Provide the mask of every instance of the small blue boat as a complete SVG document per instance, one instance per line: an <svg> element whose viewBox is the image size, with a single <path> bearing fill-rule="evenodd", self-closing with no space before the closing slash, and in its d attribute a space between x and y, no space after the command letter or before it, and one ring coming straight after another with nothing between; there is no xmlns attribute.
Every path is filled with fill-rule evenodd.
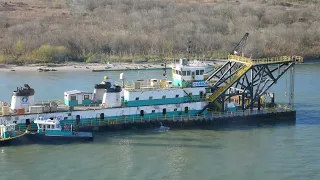
<svg viewBox="0 0 320 180"><path fill-rule="evenodd" d="M16 124L14 123L7 123L3 124L0 124L0 146L6 145L10 145L14 143L12 142L20 142L20 137L21 137L27 134L27 131L17 131L16 128Z"/></svg>
<svg viewBox="0 0 320 180"><path fill-rule="evenodd" d="M30 139L35 142L39 141L42 142L47 142L49 143L55 141L63 141L67 142L74 141L92 141L94 137L93 133L91 132L79 132L75 131L72 125L65 124L62 129L60 122L60 120L56 118L48 119L44 119L40 117L33 121L37 126L37 132L33 133L30 132L28 135L29 139Z"/></svg>

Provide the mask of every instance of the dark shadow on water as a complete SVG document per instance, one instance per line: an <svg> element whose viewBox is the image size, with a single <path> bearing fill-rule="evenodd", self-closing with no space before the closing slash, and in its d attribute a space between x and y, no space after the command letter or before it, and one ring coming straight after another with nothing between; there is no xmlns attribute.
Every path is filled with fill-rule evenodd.
<svg viewBox="0 0 320 180"><path fill-rule="evenodd" d="M143 143L133 142L135 143L130 143L127 145L132 146L137 146L154 147L177 147L192 148L196 148L213 149L222 148L222 146L218 145L197 145L183 144L179 143L175 144L171 143L173 144L167 144L151 143ZM121 145L118 143L111 143L111 145Z"/></svg>
<svg viewBox="0 0 320 180"><path fill-rule="evenodd" d="M56 141L45 141L47 142L41 141L37 141L31 140L26 137L20 137L20 138L10 142L11 143L4 144L6 145L0 146L1 147L16 146L20 146L37 145L70 145L81 144L92 143L93 141L74 141L66 141L62 140Z"/></svg>
<svg viewBox="0 0 320 180"><path fill-rule="evenodd" d="M156 140L161 140L178 141L186 141L190 142L191 141L202 142L205 140L194 138L182 138L166 137L157 137L151 136L139 137L131 136L130 139L145 140L151 140L149 139ZM112 139L123 139L124 136L114 136L116 137L112 137ZM150 135L152 135L151 133Z"/></svg>
<svg viewBox="0 0 320 180"><path fill-rule="evenodd" d="M296 124L299 125L320 125L320 118L319 113L320 115L320 110L316 109L302 109L298 111L297 112L296 116L297 118Z"/></svg>
<svg viewBox="0 0 320 180"><path fill-rule="evenodd" d="M96 132L95 137L93 141L55 141L45 142L41 141L37 142L31 140L23 137L18 141L10 144L10 146L35 145L33 144L42 145L62 145L64 146L80 144L103 144L120 145L119 142L115 143L111 141L118 140L126 139L133 140L161 140L173 142L175 141L184 142L200 142L205 143L202 145L193 145L181 143L171 143L163 144L155 143L133 142L128 144L135 146L144 146L149 147L156 146L169 147L167 146L174 147L201 148L208 148L212 149L221 147L220 146L212 145L206 145L206 140L199 138L185 137L172 137L172 134L168 136L163 137L159 137L162 133L174 133L180 131L230 131L237 131L241 130L246 131L256 129L269 129L285 127L291 126L295 126L295 122L285 122L281 123L277 122L260 122L247 125L237 125L233 124L225 125L207 125L197 126L178 128L174 128L166 132L158 132L153 129L143 129L127 130L108 132Z"/></svg>

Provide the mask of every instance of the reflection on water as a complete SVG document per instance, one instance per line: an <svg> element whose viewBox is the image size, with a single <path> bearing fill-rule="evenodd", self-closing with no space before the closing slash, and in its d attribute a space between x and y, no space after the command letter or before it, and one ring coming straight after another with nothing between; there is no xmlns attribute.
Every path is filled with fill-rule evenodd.
<svg viewBox="0 0 320 180"><path fill-rule="evenodd" d="M167 146L166 150L164 153L164 157L165 155L168 166L168 179L177 180L183 179L182 178L182 173L185 167L185 164L188 160L188 158L184 152L185 152L185 148L182 148L184 147L180 145L176 145L174 146Z"/></svg>
<svg viewBox="0 0 320 180"><path fill-rule="evenodd" d="M130 144L130 140L127 138L123 139L121 139L118 143L118 147L117 145L118 151L118 155L117 153L118 159L118 168L122 170L122 174L124 177L128 177L128 176L132 170L134 159L134 155L131 148L132 148Z"/></svg>

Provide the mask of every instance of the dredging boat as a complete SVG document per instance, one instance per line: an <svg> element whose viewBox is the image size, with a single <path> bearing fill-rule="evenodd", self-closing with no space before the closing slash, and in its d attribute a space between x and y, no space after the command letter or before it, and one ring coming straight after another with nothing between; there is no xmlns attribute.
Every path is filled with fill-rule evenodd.
<svg viewBox="0 0 320 180"><path fill-rule="evenodd" d="M43 128L40 128L37 117L41 116L48 123L54 127L58 119L59 127L71 126L80 131L95 130L93 129L103 130L112 127L113 129L126 128L126 125L131 123L142 122L150 123L157 122L156 127L161 121L165 124L170 121L183 123L188 120L197 121L201 119L205 121L220 118L225 118L224 122L239 122L227 115L230 113L238 118L242 118L244 122L248 120L246 113L252 115L254 108L256 108L255 115L260 116L263 114L267 117L271 116L274 111L270 112L268 108L274 108L274 94L266 91L272 84L265 88L266 85L260 86L264 88L258 91L252 91L253 87L259 88L259 83L267 83L264 78L259 78L260 76L266 76L270 74L259 73L255 68L268 66L277 68L271 72L277 72L282 71L277 77L268 81L275 81L281 77L289 68L283 69L283 66L273 66L282 62L283 65L293 66L295 61L290 58L286 58L264 61L253 61L252 59L230 54L230 59L223 65L210 75L204 74L207 66L204 62L198 61L190 61L184 57L177 63L172 64L172 81L168 79L158 79L138 80L131 84L127 83L124 73L120 73L120 82L112 84L106 75L104 79L100 84L95 84L93 92L74 90L64 92L64 98L63 102L53 101L41 101L35 102L34 98L35 90L26 84L22 87L18 88L13 92L10 107L6 102L2 109L2 115L0 115L0 122L4 121L14 123L20 126L29 127L29 130L36 130L38 135L43 136ZM295 111L288 113L286 108L275 109L278 113L283 112L283 118L292 117L295 119ZM271 98L271 106L262 111L261 106L264 102L265 96ZM249 71L258 73L250 78L255 84L248 81L247 75ZM45 137L52 136L53 130L46 129ZM208 113L209 108L216 110L220 114ZM62 127L59 131L61 138L65 135ZM213 123L222 123L220 120ZM47 119L57 120L54 122ZM237 63L241 65L233 65Z"/></svg>
<svg viewBox="0 0 320 180"><path fill-rule="evenodd" d="M154 79L137 81L132 84L127 84L124 73L120 73L120 83L112 85L107 76L100 84L95 84L93 93L79 90L73 90L64 92L64 104L56 101L41 101L35 102L34 98L35 90L26 84L22 87L19 87L13 92L10 105L5 106L8 111L4 112L0 116L0 120L4 120L13 122L19 125L30 126L30 130L38 130L36 123L37 117L43 117L43 119L53 119L58 118L62 128L66 124L71 125L75 128L90 127L94 125L102 126L106 124L113 124L120 121L138 121L142 119L151 120L169 118L173 116L190 115L197 115L207 104L206 99L210 93L210 88L205 80L206 76L204 72L207 66L204 62L196 61L189 62L185 57L172 66L172 73L173 81L166 79ZM203 110L202 115L208 112Z"/></svg>
<svg viewBox="0 0 320 180"><path fill-rule="evenodd" d="M64 124L64 127L61 127L60 123L60 119L55 118L49 119L44 119L40 117L33 121L37 125L37 129L38 128L36 132L29 132L28 134L28 138L35 142L45 142L49 143L53 141L69 141L67 142L74 141L89 141L93 140L94 136L92 132L79 132L74 129L72 125Z"/></svg>
<svg viewBox="0 0 320 180"><path fill-rule="evenodd" d="M20 143L19 138L27 134L27 130L24 131L16 130L16 124L11 122L5 122L7 123L0 124L0 146L4 145L8 145L13 143L14 142L18 143L19 141Z"/></svg>
<svg viewBox="0 0 320 180"><path fill-rule="evenodd" d="M183 58L172 64L172 79L165 78L159 79L138 80L129 85L124 73L120 73L120 82L112 84L106 75L101 84L95 84L93 92L74 90L64 92L63 101L35 101L34 97L35 91L27 84L13 91L10 105L4 103L0 112L0 122L11 122L20 127L27 127L30 131L35 130L37 135L45 137L51 137L53 132L51 125L55 128L58 119L60 129L66 125L82 131L96 129L104 131L104 127L116 129L129 127L133 124L133 128L137 123L152 124L159 126L159 122L175 124L214 124L250 122L257 122L257 119L264 119L271 121L289 119L295 121L295 109L284 107L276 108L274 93L268 92L269 88L279 80L286 72L290 71L290 83L289 104L292 108L294 93L294 65L304 60L299 56L286 56L264 59L253 59L244 57L242 51L249 34L247 32L222 65L209 74L205 73L208 64L197 60L191 61L187 58ZM59 136L70 135L73 132L61 132L67 130L62 128L53 133L60 132ZM266 106L264 97L269 97L271 102ZM43 117L44 121L40 121L37 117ZM50 127L43 132L45 125ZM50 123L40 126L41 122ZM209 114L208 109L212 110Z"/></svg>

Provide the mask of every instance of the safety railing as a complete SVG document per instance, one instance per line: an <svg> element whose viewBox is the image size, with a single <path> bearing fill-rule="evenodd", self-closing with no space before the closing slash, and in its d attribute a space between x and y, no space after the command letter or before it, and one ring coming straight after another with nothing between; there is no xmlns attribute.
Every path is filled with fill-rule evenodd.
<svg viewBox="0 0 320 180"><path fill-rule="evenodd" d="M236 55L228 55L228 60L235 61L242 63L252 63L252 59L250 58L245 57Z"/></svg>
<svg viewBox="0 0 320 180"><path fill-rule="evenodd" d="M279 105L278 107L259 110L255 109L256 110L238 110L231 112L209 112L205 114L186 114L182 113L181 115L175 114L168 115L164 114L149 114L142 116L138 114L134 116L124 116L115 118L111 117L105 117L105 119L100 119L99 117L90 119L82 119L78 125L77 125L75 120L62 120L61 123L62 128L66 124L71 125L75 128L87 127L94 126L102 126L129 123L149 122L156 121L184 121L205 120L219 118L231 117L236 116L243 116L272 113L293 111L294 109L288 106L283 105ZM23 135L26 131L31 129L36 130L37 128L35 124L30 125L28 126L24 124L19 124L16 126L16 130L18 133L18 135Z"/></svg>
<svg viewBox="0 0 320 180"><path fill-rule="evenodd" d="M274 63L287 62L291 62L292 60L290 56L282 56L278 57L265 58L261 59L254 59L253 62L255 64L269 64Z"/></svg>
<svg viewBox="0 0 320 180"><path fill-rule="evenodd" d="M31 125L21 124L17 124L15 129L17 130L15 131L21 132L25 132L26 130L35 129L37 128L35 124Z"/></svg>
<svg viewBox="0 0 320 180"><path fill-rule="evenodd" d="M0 141L4 141L13 139L23 136L27 134L27 131L17 131L15 136L10 136L6 138L0 138Z"/></svg>
<svg viewBox="0 0 320 180"><path fill-rule="evenodd" d="M50 100L39 100L35 101L35 104L48 104L52 102L56 102L58 105L63 104L64 104L64 101L60 99L54 99Z"/></svg>
<svg viewBox="0 0 320 180"><path fill-rule="evenodd" d="M85 121L81 120L80 124L76 125L75 122L69 123L66 124L71 124L76 128L95 126L101 126L121 124L130 123L137 123L157 121L185 121L206 120L220 118L232 117L235 116L245 116L262 114L266 114L280 112L286 112L291 111L294 109L286 108L275 108L277 109L248 110L244 110L246 111L239 110L232 112L208 112L210 113L200 115L198 114L188 115L190 114L174 115L164 115L160 114L140 116L139 115L127 117L115 118L109 118L103 119L103 120L98 118Z"/></svg>
<svg viewBox="0 0 320 180"><path fill-rule="evenodd" d="M233 61L239 62L242 63L253 63L254 65L263 64L281 63L282 62L297 62L302 63L303 61L303 57L301 56L284 56L274 57L258 59L253 59L241 56L235 55L228 55L228 60Z"/></svg>
<svg viewBox="0 0 320 180"><path fill-rule="evenodd" d="M293 56L291 57L293 61L300 63L303 63L304 61L303 57L301 56Z"/></svg>
<svg viewBox="0 0 320 180"><path fill-rule="evenodd" d="M158 89L173 88L177 86L171 85L169 86L161 84L162 83L159 83L152 85L148 82L142 82L144 83L139 82L141 83L137 86L136 87L135 83L127 83L124 85L126 89ZM117 82L114 84L117 85L121 86L121 83Z"/></svg>
<svg viewBox="0 0 320 180"><path fill-rule="evenodd" d="M216 101L214 101L214 104L220 109L222 109L222 104Z"/></svg>

